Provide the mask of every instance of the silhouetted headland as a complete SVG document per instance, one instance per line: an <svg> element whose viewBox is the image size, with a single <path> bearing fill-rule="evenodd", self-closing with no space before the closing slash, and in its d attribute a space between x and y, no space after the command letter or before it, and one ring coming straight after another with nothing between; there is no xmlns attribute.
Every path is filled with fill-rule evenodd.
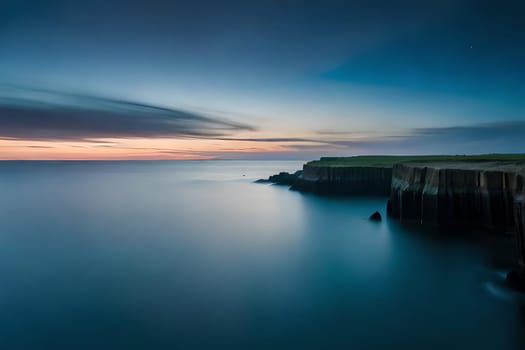
<svg viewBox="0 0 525 350"><path fill-rule="evenodd" d="M304 164L302 173L298 172L294 174L283 173L271 177L266 181L279 184L289 185L291 189L322 194L355 195L379 195L387 197L387 212L390 217L402 221L434 226L441 229L456 227L486 231L495 234L514 234L518 255L517 262L518 268L509 275L509 279L515 285L525 289L525 189L524 185L525 173L525 154L489 154L468 156L362 156L339 158L324 158Z"/></svg>

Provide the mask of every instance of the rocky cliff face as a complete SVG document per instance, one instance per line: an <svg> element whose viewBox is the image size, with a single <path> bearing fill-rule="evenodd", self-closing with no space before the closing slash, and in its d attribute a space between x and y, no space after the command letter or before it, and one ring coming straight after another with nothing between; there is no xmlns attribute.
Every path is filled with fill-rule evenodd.
<svg viewBox="0 0 525 350"><path fill-rule="evenodd" d="M442 226L453 226L464 225L468 227L479 228L503 232L515 230L513 207L514 198L524 192L524 176L519 171L509 167L493 167L489 165L457 164L450 166L443 164L434 164L427 166L423 164L396 164L393 169L391 193L388 205L388 211L390 215L404 221L414 221Z"/></svg>
<svg viewBox="0 0 525 350"><path fill-rule="evenodd" d="M376 167L358 167L314 166L306 164L303 167L303 172L297 181L293 184L292 189L319 193L336 194L369 195L383 195L387 196L390 192L390 188L392 176L392 168Z"/></svg>
<svg viewBox="0 0 525 350"><path fill-rule="evenodd" d="M516 242L518 257L518 263L520 271L525 271L525 196L521 195L517 195L514 201L514 218L515 222ZM525 277L523 280L525 281Z"/></svg>
<svg viewBox="0 0 525 350"><path fill-rule="evenodd" d="M517 256L517 267L507 274L507 280L511 285L525 292L525 196L519 195L514 199L515 239L515 241Z"/></svg>
<svg viewBox="0 0 525 350"><path fill-rule="evenodd" d="M354 166L322 166L305 164L302 171L294 174L282 173L260 181L289 185L296 190L330 194L361 195L390 195L387 207L389 215L402 221L410 221L447 228L451 226L461 226L468 230L475 228L498 232L513 232L516 240L515 248L518 255L518 266L508 274L507 279L510 284L525 291L525 161L454 161L453 162L401 163L390 167ZM371 219L380 220L380 216L373 214Z"/></svg>

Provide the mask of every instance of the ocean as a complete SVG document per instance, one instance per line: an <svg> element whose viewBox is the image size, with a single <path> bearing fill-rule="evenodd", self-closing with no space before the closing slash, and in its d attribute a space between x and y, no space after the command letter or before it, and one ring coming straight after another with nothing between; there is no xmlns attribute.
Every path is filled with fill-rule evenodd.
<svg viewBox="0 0 525 350"><path fill-rule="evenodd" d="M438 233L385 218L386 197L328 197L296 192L280 186L252 182L280 171L296 171L303 161L212 161L186 161L0 162L0 349L401 349L520 349L524 347L525 313L522 297L502 285L507 266L492 248L509 243L494 243L488 238L461 232ZM370 222L367 217L377 209L384 217L382 222Z"/></svg>

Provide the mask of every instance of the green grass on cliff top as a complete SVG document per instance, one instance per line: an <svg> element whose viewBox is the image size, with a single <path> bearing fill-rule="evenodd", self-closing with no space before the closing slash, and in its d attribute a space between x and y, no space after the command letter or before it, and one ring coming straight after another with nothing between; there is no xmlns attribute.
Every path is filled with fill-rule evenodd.
<svg viewBox="0 0 525 350"><path fill-rule="evenodd" d="M486 154L482 155L438 155L416 156L385 156L381 155L367 156L339 157L323 157L319 160L311 161L306 164L316 166L350 166L385 167L392 167L394 164L412 162L432 162L469 161L477 162L490 161L525 161L525 154Z"/></svg>

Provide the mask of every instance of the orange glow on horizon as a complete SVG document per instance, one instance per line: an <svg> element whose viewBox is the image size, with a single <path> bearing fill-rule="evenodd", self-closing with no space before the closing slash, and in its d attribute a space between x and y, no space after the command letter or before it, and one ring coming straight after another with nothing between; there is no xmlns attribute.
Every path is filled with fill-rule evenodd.
<svg viewBox="0 0 525 350"><path fill-rule="evenodd" d="M165 159L178 160L228 158L228 154L278 152L283 152L292 150L290 143L224 140L204 139L98 139L83 141L47 141L25 140L0 140L0 159L5 160L115 160L119 159L126 160L156 160Z"/></svg>

